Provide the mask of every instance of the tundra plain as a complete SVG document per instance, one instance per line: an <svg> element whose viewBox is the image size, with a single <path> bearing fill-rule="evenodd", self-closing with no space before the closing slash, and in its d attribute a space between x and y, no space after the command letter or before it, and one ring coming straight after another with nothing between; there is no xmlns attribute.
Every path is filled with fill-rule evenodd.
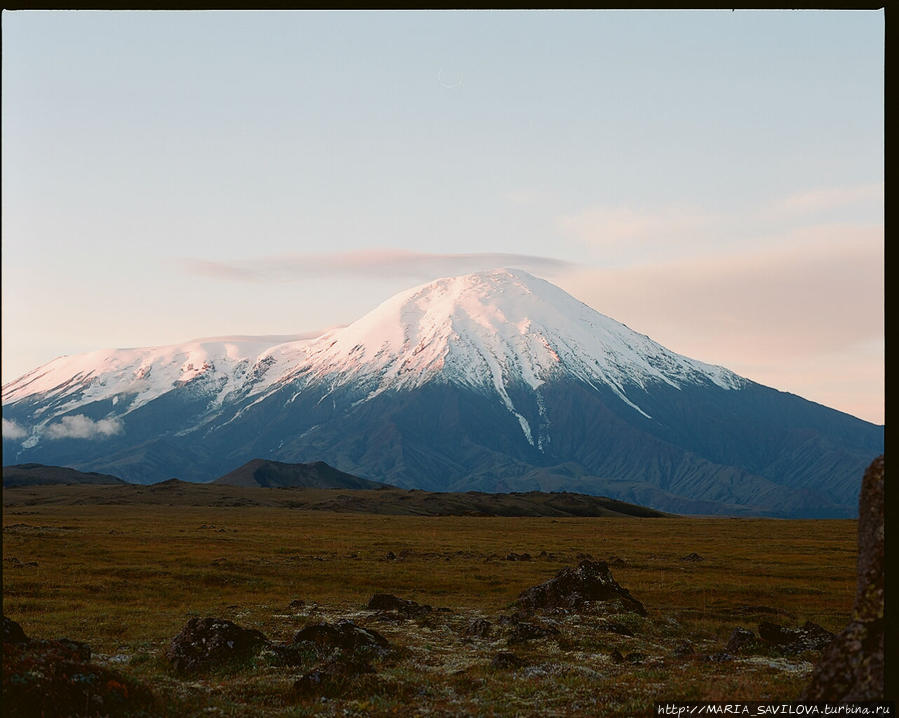
<svg viewBox="0 0 899 718"><path fill-rule="evenodd" d="M4 490L3 533L3 612L33 638L68 638L89 644L95 661L147 686L157 696L160 714L168 716L364 716L368 715L623 716L650 715L655 700L794 701L807 682L820 651L785 652L768 645L730 654L725 648L736 627L754 631L763 620L794 629L809 621L838 633L848 621L855 590L856 522L852 520L791 520L669 517L655 518L578 518L386 515L293 509L282 506L205 506L158 503L96 504L86 494L79 500L43 501L39 489ZM287 643L305 625L346 619L382 634L396 650L371 664L374 671L348 680L335 695L298 694L295 682L323 662L320 654L294 666L279 665L267 653L187 679L174 673L165 650L190 618L214 616L260 631L274 643ZM645 606L648 616L561 610L535 616L536 623L559 633L517 641L509 632L518 594L586 558L608 562L616 581ZM376 593L388 593L436 609L413 617L366 608ZM478 618L490 624L486 631L471 633ZM494 660L506 652L516 656L512 664Z"/></svg>

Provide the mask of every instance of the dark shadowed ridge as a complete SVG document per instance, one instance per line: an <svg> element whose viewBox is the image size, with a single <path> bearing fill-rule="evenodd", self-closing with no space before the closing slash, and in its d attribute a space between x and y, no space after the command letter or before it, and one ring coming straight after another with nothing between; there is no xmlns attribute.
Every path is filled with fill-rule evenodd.
<svg viewBox="0 0 899 718"><path fill-rule="evenodd" d="M372 481L340 471L322 461L307 463L288 463L259 459L254 459L240 467L214 480L211 484L218 484L247 487L284 488L312 488L371 489L388 488L387 484Z"/></svg>
<svg viewBox="0 0 899 718"><path fill-rule="evenodd" d="M111 484L122 485L127 483L121 479L111 475L92 472L83 472L66 467L50 466L34 463L5 466L2 469L2 483L5 488L51 485L94 484Z"/></svg>

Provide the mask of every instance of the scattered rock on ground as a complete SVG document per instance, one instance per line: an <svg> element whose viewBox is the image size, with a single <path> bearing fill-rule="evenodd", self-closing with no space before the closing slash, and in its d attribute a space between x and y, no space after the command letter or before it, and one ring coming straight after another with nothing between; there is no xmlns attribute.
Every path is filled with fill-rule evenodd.
<svg viewBox="0 0 899 718"><path fill-rule="evenodd" d="M693 552L683 557L679 560L690 562L697 562L702 561L705 559L697 553Z"/></svg>
<svg viewBox="0 0 899 718"><path fill-rule="evenodd" d="M509 561L531 561L532 559L531 555L527 553L518 554L518 553L511 552L506 555L504 560Z"/></svg>
<svg viewBox="0 0 899 718"><path fill-rule="evenodd" d="M735 654L745 653L760 647L760 643L754 632L737 626L733 631L724 650L728 653Z"/></svg>
<svg viewBox="0 0 899 718"><path fill-rule="evenodd" d="M341 620L334 624L322 623L305 627L296 634L293 640L294 644L305 642L309 642L323 649L339 649L350 652L368 649L378 651L384 651L390 647L389 642L379 633L371 629L363 628L348 620Z"/></svg>
<svg viewBox="0 0 899 718"><path fill-rule="evenodd" d="M178 635L173 638L167 651L167 656L175 672L181 675L201 673L239 661L248 659L269 643L263 634L257 630L244 628L223 618L191 618Z"/></svg>
<svg viewBox="0 0 899 718"><path fill-rule="evenodd" d="M490 634L492 630L492 624L484 618L473 618L468 624L465 630L466 637L487 638Z"/></svg>
<svg viewBox="0 0 899 718"><path fill-rule="evenodd" d="M680 641L675 647L673 651L675 657L683 657L693 655L694 651L693 645L688 641Z"/></svg>
<svg viewBox="0 0 899 718"><path fill-rule="evenodd" d="M615 605L623 612L634 612L645 617L646 611L641 602L632 597L628 590L620 586L613 578L607 563L584 560L575 569L569 568L562 569L555 577L546 582L523 591L516 602L519 608L526 610L558 608L586 608L585 604L601 602Z"/></svg>
<svg viewBox="0 0 899 718"><path fill-rule="evenodd" d="M884 651L884 457L880 456L868 467L863 478L859 501L857 587L852 619L848 626L827 646L810 682L800 699L804 701L866 701L883 700L885 691Z"/></svg>
<svg viewBox="0 0 899 718"><path fill-rule="evenodd" d="M525 664L524 660L512 653L508 652L498 652L491 661L491 666L496 669L512 669L521 667Z"/></svg>
<svg viewBox="0 0 899 718"><path fill-rule="evenodd" d="M507 639L509 644L523 643L530 640L560 635L559 630L552 626L542 625L524 622L517 622L514 626Z"/></svg>
<svg viewBox="0 0 899 718"><path fill-rule="evenodd" d="M296 610L304 608L306 604L303 599L294 599L289 603L288 607L291 609Z"/></svg>
<svg viewBox="0 0 899 718"><path fill-rule="evenodd" d="M4 637L8 628L13 640L3 640L2 691L5 715L14 715L20 718L41 718L45 716L102 716L106 718L135 715L154 716L161 712L153 693L141 684L112 670L90 663L90 647L80 642L68 640L21 639L23 635L14 630L15 622L4 619Z"/></svg>
<svg viewBox="0 0 899 718"><path fill-rule="evenodd" d="M809 650L822 650L833 640L834 635L822 627L808 620L801 628L789 628L769 622L760 622L759 627L759 637L768 644L785 653L799 653Z"/></svg>
<svg viewBox="0 0 899 718"><path fill-rule="evenodd" d="M333 697L343 694L351 681L358 675L371 674L375 672L369 663L353 658L339 656L308 672L295 682L294 690L299 696L306 697L320 696Z"/></svg>
<svg viewBox="0 0 899 718"><path fill-rule="evenodd" d="M2 639L3 643L23 643L29 640L24 631L18 623L3 615L2 620Z"/></svg>
<svg viewBox="0 0 899 718"><path fill-rule="evenodd" d="M395 595L379 593L372 596L367 606L368 609L372 610L395 611L410 617L424 615L433 611L431 605L421 605L413 601L396 597Z"/></svg>

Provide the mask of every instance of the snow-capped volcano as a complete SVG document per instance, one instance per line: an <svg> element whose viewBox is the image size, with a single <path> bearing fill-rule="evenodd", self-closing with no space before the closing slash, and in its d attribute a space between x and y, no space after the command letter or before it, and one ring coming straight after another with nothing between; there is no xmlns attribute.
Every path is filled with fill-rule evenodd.
<svg viewBox="0 0 899 718"><path fill-rule="evenodd" d="M434 380L494 389L512 411L505 386L522 382L535 390L548 379L569 373L589 384L605 384L634 409L646 414L628 399L623 388L630 383L642 386L657 380L677 387L685 383L710 381L724 388L738 388L743 380L729 370L683 357L591 308L555 286L520 270L503 269L442 279L400 293L349 326L322 336L304 349L307 357L297 371L328 378L336 384L370 380L376 393L388 389L411 389Z"/></svg>
<svg viewBox="0 0 899 718"><path fill-rule="evenodd" d="M681 356L578 301L554 285L520 270L503 269L441 279L397 294L354 323L315 337L223 337L152 349L109 350L54 360L3 387L4 452L11 460L66 464L144 481L176 475L197 480L212 478L256 456L285 461L326 461L342 470L380 481L434 489L482 489L559 488L602 493L670 510L723 511L787 509L837 513L852 505L861 470L882 448L882 428L751 382L726 369Z"/></svg>

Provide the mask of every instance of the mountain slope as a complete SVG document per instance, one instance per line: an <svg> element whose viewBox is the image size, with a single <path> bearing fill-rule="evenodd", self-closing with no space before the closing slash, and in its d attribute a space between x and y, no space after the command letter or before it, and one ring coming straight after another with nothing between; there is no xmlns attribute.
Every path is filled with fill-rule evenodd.
<svg viewBox="0 0 899 718"><path fill-rule="evenodd" d="M683 357L593 310L550 283L517 270L496 270L435 281L400 293L354 323L306 342L196 342L176 347L98 353L52 362L3 388L4 421L14 422L20 438L3 440L6 455L116 473L144 483L173 475L205 482L256 456L284 462L325 461L342 471L402 486L441 490L559 490L598 493L675 512L821 516L854 515L860 476L872 458L883 451L883 428L748 380L726 369Z"/></svg>

